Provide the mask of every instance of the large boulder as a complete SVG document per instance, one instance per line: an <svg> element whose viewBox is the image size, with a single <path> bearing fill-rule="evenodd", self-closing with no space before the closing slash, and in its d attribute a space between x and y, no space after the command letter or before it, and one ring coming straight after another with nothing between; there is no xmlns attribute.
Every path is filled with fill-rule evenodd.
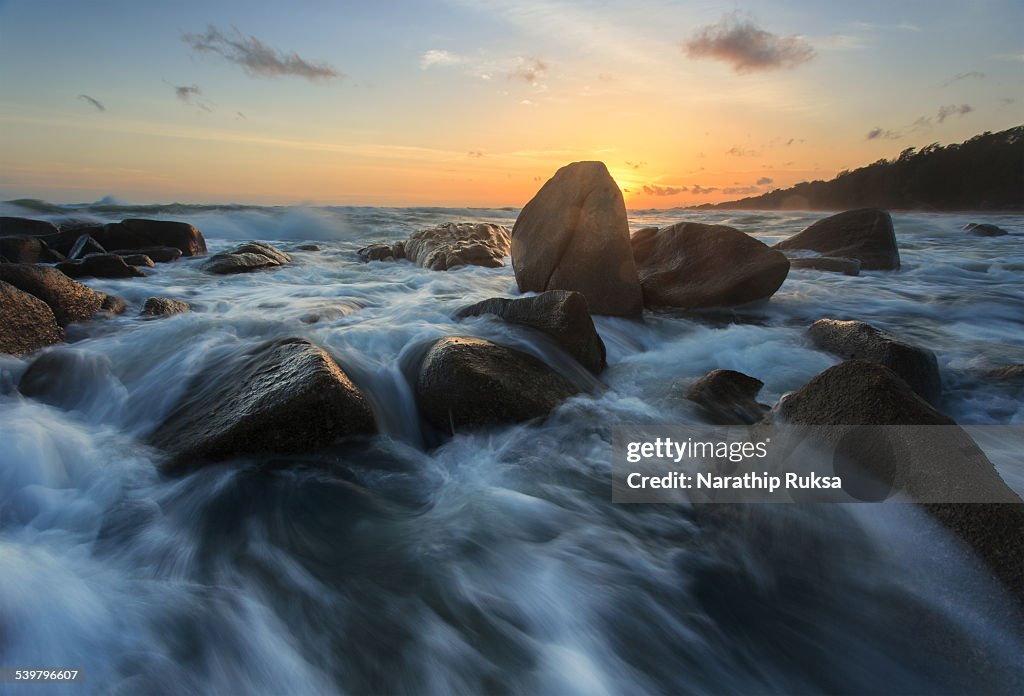
<svg viewBox="0 0 1024 696"><path fill-rule="evenodd" d="M430 424L442 431L449 432L492 424L520 422L544 416L566 399L578 392L574 386L533 356L480 339L449 336L438 341L429 348L420 366L415 386L416 401L423 416Z"/></svg>
<svg viewBox="0 0 1024 696"><path fill-rule="evenodd" d="M291 258L288 254L267 243L253 241L240 245L232 250L214 255L203 266L204 270L216 274L233 274L254 271L279 266L290 262Z"/></svg>
<svg viewBox="0 0 1024 696"><path fill-rule="evenodd" d="M1003 481L987 457L955 422L926 403L891 370L876 363L852 359L824 371L795 393L786 397L777 408L779 418L794 425L817 426L814 434L838 448L855 448L868 456L873 473L886 477L883 483L924 503L923 507L941 523L961 538L1018 598L1024 601L1024 503ZM865 431L857 426L947 426L939 428L898 428L898 456L880 457L876 441L882 436L879 430Z"/></svg>
<svg viewBox="0 0 1024 696"><path fill-rule="evenodd" d="M123 257L114 254L102 253L95 253L74 261L66 261L56 265L57 270L72 278L84 278L89 277L110 278L145 277L143 273L134 266L129 264Z"/></svg>
<svg viewBox="0 0 1024 696"><path fill-rule="evenodd" d="M0 236L0 255L6 258L8 262L19 263L49 263L63 260L62 255L51 249L42 239L28 236Z"/></svg>
<svg viewBox="0 0 1024 696"><path fill-rule="evenodd" d="M204 462L247 454L302 452L325 446L341 436L372 433L375 429L373 414L366 398L325 351L303 339L289 338L265 343L227 363L217 363L200 372L190 382L184 397L149 437L150 442L170 453L167 470L179 472L199 466Z"/></svg>
<svg viewBox="0 0 1024 696"><path fill-rule="evenodd" d="M549 335L567 352L591 372L597 374L607 366L605 345L597 332L589 312L586 299L581 293L561 290L552 290L533 297L517 299L492 298L461 309L455 314L457 318L494 314L509 322L528 326Z"/></svg>
<svg viewBox="0 0 1024 696"><path fill-rule="evenodd" d="M689 388L686 398L698 404L713 423L717 425L749 425L762 420L769 409L766 405L757 402L756 397L764 385L760 380L737 371L722 369L715 369L702 377Z"/></svg>
<svg viewBox="0 0 1024 696"><path fill-rule="evenodd" d="M40 237L56 237L59 233L59 228L52 222L27 218L0 216L0 237L15 236Z"/></svg>
<svg viewBox="0 0 1024 696"><path fill-rule="evenodd" d="M854 258L860 261L862 270L895 270L900 268L900 260L890 213L873 207L843 212L817 221L801 232L776 244L774 248L784 250L799 249L816 251L825 256Z"/></svg>
<svg viewBox="0 0 1024 696"><path fill-rule="evenodd" d="M787 277L790 265L785 255L742 232L727 226L682 222L662 229L648 228L638 231L631 240L645 305L675 307L688 309L738 305L767 298L775 293Z"/></svg>
<svg viewBox="0 0 1024 696"><path fill-rule="evenodd" d="M63 339L63 332L56 322L53 312L46 303L34 296L6 282L0 281L0 352L18 356L28 354L46 346L58 343Z"/></svg>
<svg viewBox="0 0 1024 696"><path fill-rule="evenodd" d="M941 396L942 385L936 356L931 351L911 345L866 323L858 321L842 321L825 318L817 321L808 329L808 337L817 347L847 359L859 359L872 361L886 366L899 376L917 393L932 404L937 404Z"/></svg>
<svg viewBox="0 0 1024 696"><path fill-rule="evenodd" d="M50 307L58 324L63 327L71 323L90 319L102 309L107 296L73 280L54 268L23 264L0 264L0 279L40 299Z"/></svg>
<svg viewBox="0 0 1024 696"><path fill-rule="evenodd" d="M521 291L571 290L583 293L591 311L597 314L632 316L642 313L643 300L631 247L625 207L621 191L602 162L577 162L562 167L521 210L512 230L511 255L517 283Z"/></svg>
<svg viewBox="0 0 1024 696"><path fill-rule="evenodd" d="M173 247L179 249L184 256L194 256L206 254L207 250L205 239L200 231L192 225L182 222L142 219L126 219L119 223L110 223L98 228L89 229L89 233L106 249L139 249L147 247Z"/></svg>

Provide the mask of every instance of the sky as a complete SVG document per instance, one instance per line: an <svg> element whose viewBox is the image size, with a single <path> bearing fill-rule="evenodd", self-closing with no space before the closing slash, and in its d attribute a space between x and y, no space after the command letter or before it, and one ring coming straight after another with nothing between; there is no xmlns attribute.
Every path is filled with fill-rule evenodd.
<svg viewBox="0 0 1024 696"><path fill-rule="evenodd" d="M87 202L109 196L128 203L216 203L429 206L522 206L559 167L576 160L605 161L631 209L664 208L730 200L835 174L935 142L945 144L1024 123L1024 8L1022 0L806 1L723 3L651 0L572 2L561 0L480 0L340 2L325 0L180 2L0 0L0 199L38 198L60 203Z"/></svg>

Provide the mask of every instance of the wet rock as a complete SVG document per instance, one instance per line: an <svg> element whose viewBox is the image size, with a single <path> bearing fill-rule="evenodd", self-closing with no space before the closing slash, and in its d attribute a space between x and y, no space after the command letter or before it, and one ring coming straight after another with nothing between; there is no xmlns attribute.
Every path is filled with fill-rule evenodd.
<svg viewBox="0 0 1024 696"><path fill-rule="evenodd" d="M551 336L563 349L595 375L607 367L605 346L597 332L587 306L586 298L580 293L561 290L552 290L533 297L517 299L492 298L461 309L455 314L458 319L487 314L493 314L509 322L529 326Z"/></svg>
<svg viewBox="0 0 1024 696"><path fill-rule="evenodd" d="M127 308L127 304L121 298L111 295L103 295L103 301L100 309L104 311L109 315L118 315L123 313Z"/></svg>
<svg viewBox="0 0 1024 696"><path fill-rule="evenodd" d="M133 256L140 255L146 256L156 263L166 263L178 260L182 255L181 250L174 247L147 247L138 249L123 249L110 252L126 258Z"/></svg>
<svg viewBox="0 0 1024 696"><path fill-rule="evenodd" d="M861 270L896 270L900 268L900 260L891 218L888 212L874 208L865 208L841 213L819 220L801 232L775 245L774 248L783 250L798 249L814 250L825 256L852 258L861 261Z"/></svg>
<svg viewBox="0 0 1024 696"><path fill-rule="evenodd" d="M689 309L738 305L768 298L776 292L787 276L790 264L786 256L741 231L725 226L683 222L661 229L648 228L638 232L632 239L633 252L642 288L645 305L685 308Z"/></svg>
<svg viewBox="0 0 1024 696"><path fill-rule="evenodd" d="M404 258L404 256L395 257L392 245L384 243L376 243L360 249L356 252L362 261L366 262L375 261L392 261L398 258Z"/></svg>
<svg viewBox="0 0 1024 696"><path fill-rule="evenodd" d="M229 253L250 253L261 254L275 261L279 264L283 265L291 262L291 257L286 253L268 243L256 241L251 241L242 244Z"/></svg>
<svg viewBox="0 0 1024 696"><path fill-rule="evenodd" d="M20 356L30 353L63 340L63 332L56 322L53 312L47 304L38 298L6 282L0 281L0 352Z"/></svg>
<svg viewBox="0 0 1024 696"><path fill-rule="evenodd" d="M447 432L493 424L520 422L545 416L566 399L578 392L574 386L533 356L480 339L449 336L438 341L431 346L421 364L415 387L416 401L425 419L437 429Z"/></svg>
<svg viewBox="0 0 1024 696"><path fill-rule="evenodd" d="M64 410L86 409L105 397L107 385L116 382L109 358L70 348L60 348L43 353L31 363L23 375L18 385L18 390L22 395Z"/></svg>
<svg viewBox="0 0 1024 696"><path fill-rule="evenodd" d="M131 266L138 268L139 267L155 267L154 261L146 255L142 254L132 254L122 257L124 262Z"/></svg>
<svg viewBox="0 0 1024 696"><path fill-rule="evenodd" d="M817 347L847 359L861 359L878 363L892 370L923 398L934 405L941 397L941 379L936 357L931 351L908 344L864 322L822 319L815 322L808 331L808 337Z"/></svg>
<svg viewBox="0 0 1024 696"><path fill-rule="evenodd" d="M66 259L68 261L74 261L93 253L106 254L107 252L99 243L88 234L81 234L78 238L68 253Z"/></svg>
<svg viewBox="0 0 1024 696"><path fill-rule="evenodd" d="M689 388L686 398L699 404L715 425L744 425L756 423L762 419L768 411L769 407L756 401L756 397L764 385L760 380L737 371L721 369L715 369L705 375Z"/></svg>
<svg viewBox="0 0 1024 696"><path fill-rule="evenodd" d="M0 216L0 237L17 236L38 237L58 236L60 229L53 223L48 221L25 218Z"/></svg>
<svg viewBox="0 0 1024 696"><path fill-rule="evenodd" d="M204 264L203 269L213 274L233 274L254 271L278 266L292 261L290 256L271 245L260 242L248 242L237 247L231 251L219 253L213 256Z"/></svg>
<svg viewBox="0 0 1024 696"><path fill-rule="evenodd" d="M790 258L790 262L791 268L797 268L839 273L849 276L858 276L860 271L861 265L860 260L849 258L820 256L818 257L808 257Z"/></svg>
<svg viewBox="0 0 1024 696"><path fill-rule="evenodd" d="M62 327L74 322L90 319L101 309L107 296L73 280L54 268L24 264L1 264L0 269L0 279L40 299L50 307L58 324Z"/></svg>
<svg viewBox="0 0 1024 696"><path fill-rule="evenodd" d="M172 315L189 312L192 306L186 302L164 297L152 297L147 299L141 312L141 316L151 316L151 317Z"/></svg>
<svg viewBox="0 0 1024 696"><path fill-rule="evenodd" d="M987 223L969 223L963 227L963 230L973 235L984 237L1003 236L1009 234L1007 231L995 225Z"/></svg>
<svg viewBox="0 0 1024 696"><path fill-rule="evenodd" d="M63 260L62 255L49 248L47 244L39 238L24 236L5 236L0 238L0 254L7 262L20 263L49 263Z"/></svg>
<svg viewBox="0 0 1024 696"><path fill-rule="evenodd" d="M321 251L322 249L320 245L314 244L302 244L297 247L298 250L307 251Z"/></svg>
<svg viewBox="0 0 1024 696"><path fill-rule="evenodd" d="M193 226L183 222L163 221L143 219L126 219L119 223L111 223L90 232L95 239L108 249L140 249L148 247L172 247L180 250L183 256L194 256L206 254L207 250L205 239L200 231Z"/></svg>
<svg viewBox="0 0 1024 696"><path fill-rule="evenodd" d="M1024 381L1024 364L1017 364L986 371L985 376L987 379L999 381L1013 382Z"/></svg>
<svg viewBox="0 0 1024 696"><path fill-rule="evenodd" d="M326 446L341 436L372 433L375 429L373 414L365 397L324 350L302 339L290 338L265 343L225 364L210 365L191 380L185 396L150 437L150 442L171 454L167 470L178 472L199 466L202 462L247 454L303 452Z"/></svg>
<svg viewBox="0 0 1024 696"><path fill-rule="evenodd" d="M560 168L522 209L512 230L511 256L517 283L521 291L567 290L581 292L586 298L591 311L596 314L631 316L642 313L643 300L631 246L625 207L621 192L602 162L576 162Z"/></svg>
<svg viewBox="0 0 1024 696"><path fill-rule="evenodd" d="M508 255L510 247L508 230L502 226L484 223L445 223L436 227L416 232L397 249L391 247L395 258L404 258L424 268L435 270L447 270L461 266L472 265L487 267L500 267L504 265L503 258Z"/></svg>
<svg viewBox="0 0 1024 696"><path fill-rule="evenodd" d="M782 401L777 408L779 417L792 424L832 427L816 430L817 435L835 444L855 433L856 426L895 425L911 426L928 425L950 426L943 428L900 428L899 434L902 441L901 456L890 459L886 483L918 500L949 500L978 502L927 502L922 507L963 540L1018 599L1024 602L1024 506L1019 497L1002 480L991 463L966 432L951 419L933 408L906 385L894 372L879 364L861 360L850 360L828 369Z"/></svg>
<svg viewBox="0 0 1024 696"><path fill-rule="evenodd" d="M92 254L76 261L68 261L57 264L56 268L70 278L84 278L88 277L111 278L144 277L144 274L135 267L127 263L124 258L113 254Z"/></svg>

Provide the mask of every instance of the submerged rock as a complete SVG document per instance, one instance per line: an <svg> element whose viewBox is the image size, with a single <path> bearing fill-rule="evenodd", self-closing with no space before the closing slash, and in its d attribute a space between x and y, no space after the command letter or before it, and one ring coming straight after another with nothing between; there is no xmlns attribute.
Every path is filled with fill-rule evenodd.
<svg viewBox="0 0 1024 696"><path fill-rule="evenodd" d="M190 312L191 306L189 303L164 297L152 297L147 299L141 312L141 316L151 316L151 317L171 315Z"/></svg>
<svg viewBox="0 0 1024 696"><path fill-rule="evenodd" d="M203 269L209 272L217 274L232 274L253 271L277 266L289 263L292 259L288 254L266 243L253 241L243 244L230 251L219 253L213 256L204 264Z"/></svg>
<svg viewBox="0 0 1024 696"><path fill-rule="evenodd" d="M908 344L864 322L822 319L815 322L808 331L808 337L818 347L846 359L861 359L878 363L892 370L923 398L933 404L937 403L941 396L941 379L935 354L928 350Z"/></svg>
<svg viewBox="0 0 1024 696"><path fill-rule="evenodd" d="M0 279L40 299L50 307L57 322L62 327L74 322L90 319L100 311L107 296L73 280L54 268L23 264L1 264L0 269Z"/></svg>
<svg viewBox="0 0 1024 696"><path fill-rule="evenodd" d="M861 263L858 259L826 256L808 257L790 258L791 268L799 268L840 273L849 276L859 276Z"/></svg>
<svg viewBox="0 0 1024 696"><path fill-rule="evenodd" d="M127 263L125 259L116 254L91 254L77 261L68 261L57 264L56 268L69 277L74 278L94 277L105 278L145 277L145 275L134 266Z"/></svg>
<svg viewBox="0 0 1024 696"><path fill-rule="evenodd" d="M61 409L68 410L79 408L83 410L107 399L109 392L104 391L107 385L116 382L109 357L68 348L58 348L44 353L31 363L19 381L18 390L22 395Z"/></svg>
<svg viewBox="0 0 1024 696"><path fill-rule="evenodd" d="M597 332L587 306L586 298L580 293L554 289L533 297L517 299L492 298L461 309L455 314L458 319L491 313L509 322L529 326L550 336L568 353L591 372L597 374L607 366L605 345Z"/></svg>
<svg viewBox="0 0 1024 696"><path fill-rule="evenodd" d="M990 370L985 373L985 377L992 380L1012 382L1020 381L1024 381L1024 364L1016 364Z"/></svg>
<svg viewBox="0 0 1024 696"><path fill-rule="evenodd" d="M738 230L725 226L682 222L662 229L647 228L638 232L632 239L632 246L642 288L645 305L676 307L688 309L738 305L768 298L782 285L789 271L789 262L785 255Z"/></svg>
<svg viewBox="0 0 1024 696"><path fill-rule="evenodd" d="M1010 234L1006 230L992 224L986 223L968 223L962 229L972 235L985 237L1002 236Z"/></svg>
<svg viewBox="0 0 1024 696"><path fill-rule="evenodd" d="M291 338L264 343L227 364L210 365L192 379L182 400L150 436L150 442L170 453L169 470L179 472L199 466L202 462L247 454L303 452L326 446L341 436L372 433L375 429L373 414L363 394L325 351L303 339Z"/></svg>
<svg viewBox="0 0 1024 696"><path fill-rule="evenodd" d="M853 258L861 261L861 270L896 270L900 268L900 259L891 218L888 212L874 208L865 208L841 213L819 220L801 232L776 244L773 248L785 250L803 249L816 251L825 256Z"/></svg>
<svg viewBox="0 0 1024 696"><path fill-rule="evenodd" d="M685 398L699 404L715 425L746 425L755 423L761 420L769 410L768 406L757 402L756 397L764 385L760 380L737 371L722 369L715 369L705 375L690 387Z"/></svg>
<svg viewBox="0 0 1024 696"><path fill-rule="evenodd" d="M533 356L480 339L449 336L438 341L430 347L421 364L415 387L416 400L422 414L429 423L440 430L450 433L463 429L495 424L520 422L545 416L566 399L579 392L574 386Z"/></svg>
<svg viewBox="0 0 1024 696"><path fill-rule="evenodd" d="M57 323L52 310L47 304L38 298L6 282L0 281L0 352L20 356L63 341L63 331Z"/></svg>
<svg viewBox="0 0 1024 696"><path fill-rule="evenodd" d="M628 223L622 193L602 162L576 162L560 168L523 208L513 226L511 248L512 262L518 286L521 291L567 290L580 292L586 297L589 308L595 314L631 316L642 313L643 300L630 242Z"/></svg>

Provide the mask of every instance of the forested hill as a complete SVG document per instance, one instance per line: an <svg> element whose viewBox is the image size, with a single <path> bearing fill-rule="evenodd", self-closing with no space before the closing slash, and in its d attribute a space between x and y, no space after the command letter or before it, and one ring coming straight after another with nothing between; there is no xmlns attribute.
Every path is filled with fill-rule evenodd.
<svg viewBox="0 0 1024 696"><path fill-rule="evenodd" d="M1024 210L1024 124L998 133L985 132L962 143L941 146L936 143L919 149L907 148L894 160L882 159L870 165L841 173L830 181L803 182L787 189L778 189L762 195L714 205L708 204L698 208L751 209L763 210L802 209L836 210L864 207L929 210Z"/></svg>

